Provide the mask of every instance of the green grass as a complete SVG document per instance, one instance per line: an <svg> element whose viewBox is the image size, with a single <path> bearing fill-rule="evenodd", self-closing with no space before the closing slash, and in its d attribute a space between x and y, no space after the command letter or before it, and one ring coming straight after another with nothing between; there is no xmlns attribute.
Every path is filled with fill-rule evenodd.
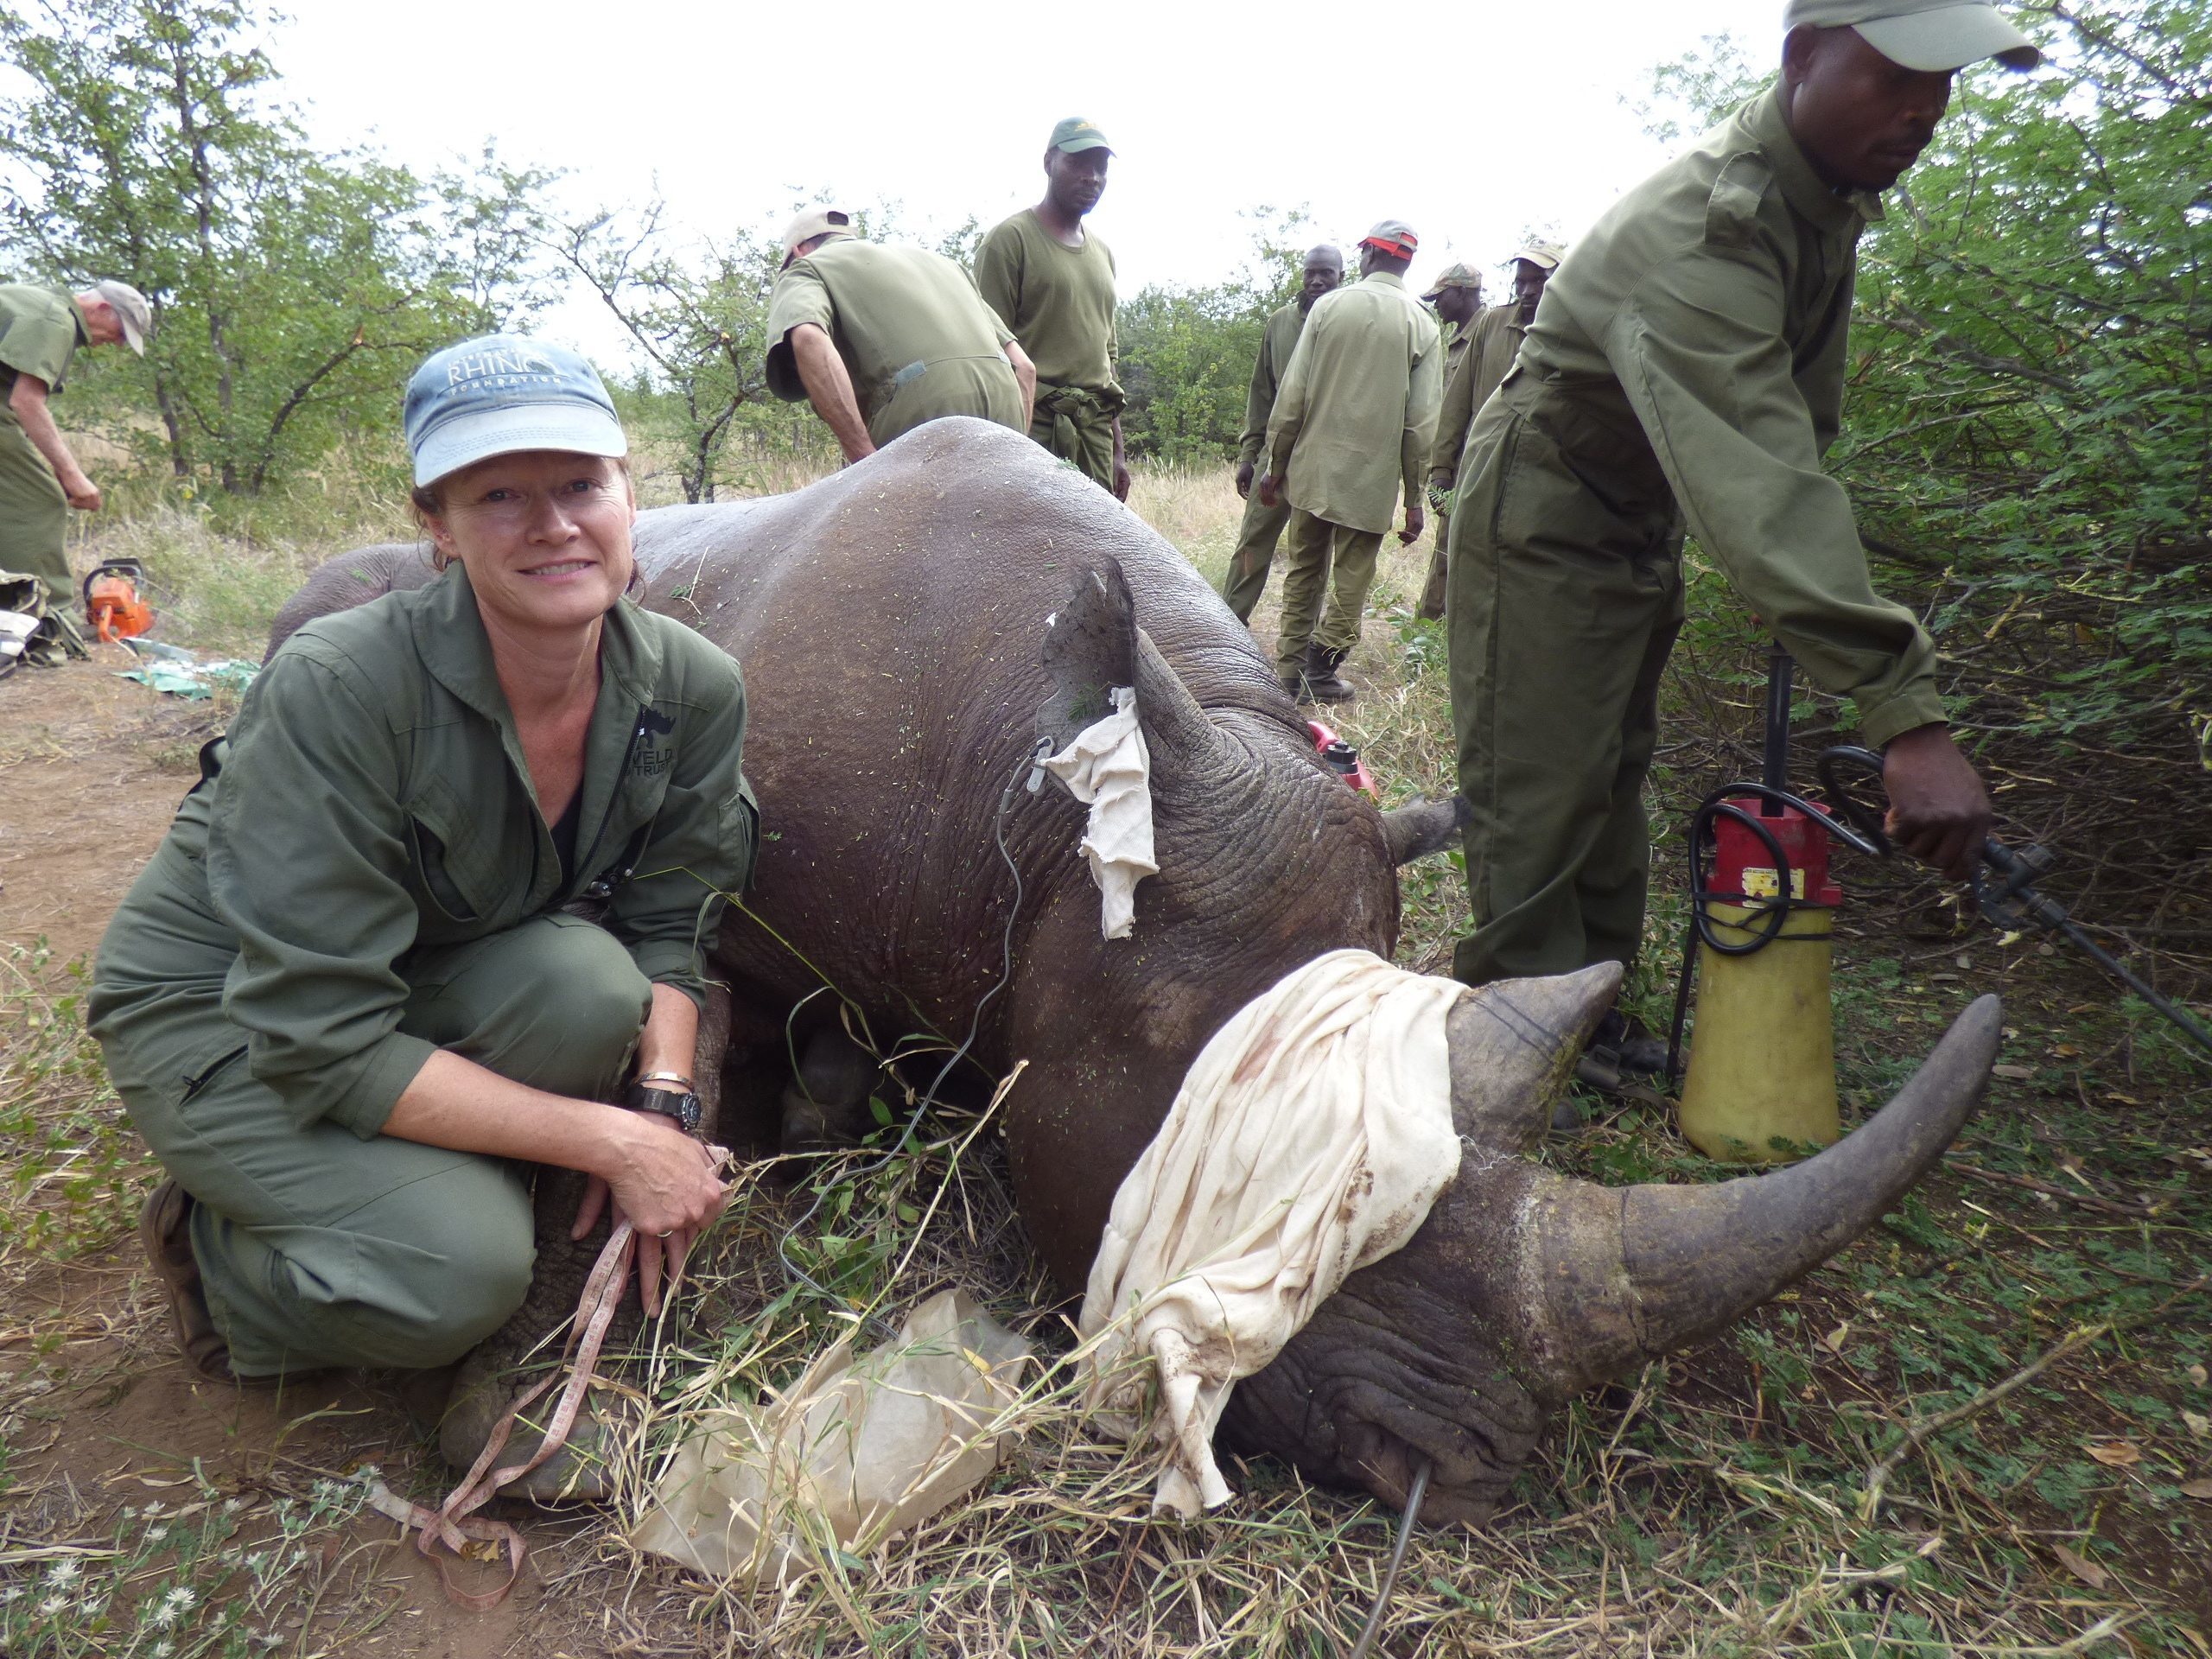
<svg viewBox="0 0 2212 1659"><path fill-rule="evenodd" d="M2212 1503L2187 1490L2212 1473L2212 1077L2154 1019L2063 957L1938 917L1886 874L1848 871L1861 891L1837 950L1838 1065L1847 1123L1880 1106L1970 995L1994 987L2007 997L2005 1066L1954 1159L1984 1173L1937 1172L1866 1238L1714 1343L1571 1402L1491 1529L1420 1534L1390 1610L1384 1649L1397 1654L1891 1655L2212 1654L2204 1634ZM752 1179L722 1224L690 1312L635 1376L652 1426L621 1506L579 1534L525 1522L543 1540L537 1572L556 1583L540 1633L582 1607L595 1641L626 1650L819 1656L1117 1653L1177 1658L1339 1655L1372 1599L1395 1517L1366 1501L1308 1490L1279 1465L1231 1466L1237 1502L1196 1526L1152 1521L1142 1465L1084 1424L1048 1379L1021 1406L1020 1449L981 1490L868 1563L836 1559L783 1588L750 1596L639 1560L621 1538L663 1448L720 1392L780 1384L864 1308L899 1309L945 1282L966 1282L1056 1354L1067 1346L1020 1235L995 1141L950 1112L891 1149L906 1102L884 1096L885 1148L819 1161L794 1191ZM8 1046L0 1103L10 1145L31 1148L0 1195L0 1236L15 1273L113 1243L146 1177L76 1027L79 982L25 961L1 1014ZM320 1555L251 1580L245 1532L147 1555L143 1517L109 1513L98 1542L62 1556L20 1475L0 1496L0 1581L23 1590L0 1615L0 1649L68 1654L84 1621L34 1626L64 1559L138 1630L177 1584L207 1607L265 1590L299 1614L323 1580ZM1368 691L1335 719L1396 799L1448 791L1452 769L1440 629L1408 615L1428 553L1389 543L1355 672ZM1684 806L1755 732L1740 638L1718 624L1694 638L1670 696L1669 766L1658 778L1651 947L1629 991L1639 1013L1663 1022L1681 920L1677 836ZM1586 1131L1546 1146L1548 1163L1609 1182L1714 1179L1661 1110L1585 1096ZM1223 470L1141 474L1131 504L1217 578L1240 511ZM1404 872L1402 963L1437 971L1466 923L1457 856ZM2119 1325L1997 1404L1929 1437L1864 1513L1868 1474L1914 1426L1974 1398L2086 1326ZM0 1389L0 1459L53 1427L23 1380L56 1357L52 1348ZM445 1478L428 1453L392 1483L427 1496ZM329 1497L316 1537L340 1541L343 1497ZM52 1321L19 1300L8 1320L52 1335ZM279 556L259 546L221 555L249 565ZM825 1295L784 1273L784 1247ZM334 1628L309 1614L291 1641Z"/></svg>

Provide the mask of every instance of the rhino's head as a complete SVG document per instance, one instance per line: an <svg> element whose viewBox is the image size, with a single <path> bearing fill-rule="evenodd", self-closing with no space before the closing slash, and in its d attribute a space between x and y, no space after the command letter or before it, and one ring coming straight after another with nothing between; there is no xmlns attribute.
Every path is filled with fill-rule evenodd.
<svg viewBox="0 0 2212 1659"><path fill-rule="evenodd" d="M1467 994L1448 1016L1454 1113L1463 1147L1459 1175L1403 1250L1351 1276L1268 1368L1237 1386L1223 1430L1234 1443L1287 1457L1316 1479L1358 1485L1399 1503L1421 1459L1435 1465L1426 1510L1434 1518L1482 1522L1501 1500L1551 1412L1573 1393L1709 1338L1834 1254L1868 1228L1938 1159L1980 1097L2000 1034L1998 999L1986 996L1967 1011L1902 1092L1874 1119L1816 1157L1778 1173L1701 1185L1648 1184L1614 1188L1561 1176L1529 1160L1586 1035L1612 1000L1619 969L1611 963L1556 979L1503 982Z"/></svg>
<svg viewBox="0 0 2212 1659"><path fill-rule="evenodd" d="M1552 1412L1573 1393L1717 1333L1867 1230L1941 1154L1980 1096L1999 1033L1995 998L1974 1004L1889 1108L1834 1147L1785 1172L1710 1185L1605 1187L1549 1172L1530 1160L1587 1034L1615 997L1620 970L1610 963L1557 979L1503 982L1466 994L1448 1017L1454 1113L1464 1146L1460 1172L1407 1247L1350 1278L1270 1366L1237 1385L1222 1432L1232 1444L1291 1459L1308 1475L1402 1502L1418 1462L1433 1461L1431 1517L1478 1522L1493 1511ZM1079 1289L1116 1187L1156 1129L1190 1062L1230 1015L1303 961L1345 944L1391 953L1399 922L1394 866L1446 840L1447 812L1381 813L1314 764L1302 730L1242 634L1207 623L1178 633L1177 608L1147 593L1142 631L1121 570L1111 563L1079 579L1046 645L1057 693L1040 713L1040 729L1065 742L1110 683L1135 683L1153 753L1160 874L1140 887L1136 937L1102 944L1089 883L1064 888L1038 942L1062 970L1030 980L1032 1054L1053 1053L1011 1139L1026 1224L1065 1287Z"/></svg>

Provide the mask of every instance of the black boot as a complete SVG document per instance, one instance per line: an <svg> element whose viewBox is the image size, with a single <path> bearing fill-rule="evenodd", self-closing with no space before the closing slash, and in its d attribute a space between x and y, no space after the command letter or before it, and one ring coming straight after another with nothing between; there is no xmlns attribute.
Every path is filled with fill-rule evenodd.
<svg viewBox="0 0 2212 1659"><path fill-rule="evenodd" d="M1316 643L1309 643L1305 658L1303 673L1311 697L1323 703L1338 703L1353 701L1357 695L1354 688L1338 676L1337 669L1349 653L1344 651L1328 651Z"/></svg>

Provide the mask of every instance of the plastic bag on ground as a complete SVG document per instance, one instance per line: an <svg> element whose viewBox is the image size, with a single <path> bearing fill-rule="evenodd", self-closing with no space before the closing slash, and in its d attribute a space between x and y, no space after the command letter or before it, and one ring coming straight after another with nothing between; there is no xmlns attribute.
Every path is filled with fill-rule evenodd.
<svg viewBox="0 0 2212 1659"><path fill-rule="evenodd" d="M776 1580L831 1548L849 1555L862 1555L966 1495L995 1467L1017 1435L986 1433L992 1421L1018 1398L1032 1345L994 1320L963 1292L947 1290L912 1313L896 1341L854 1358L849 1337L819 1357L791 1389L762 1406L734 1408L709 1414L678 1448L631 1540L638 1548L717 1577Z"/></svg>

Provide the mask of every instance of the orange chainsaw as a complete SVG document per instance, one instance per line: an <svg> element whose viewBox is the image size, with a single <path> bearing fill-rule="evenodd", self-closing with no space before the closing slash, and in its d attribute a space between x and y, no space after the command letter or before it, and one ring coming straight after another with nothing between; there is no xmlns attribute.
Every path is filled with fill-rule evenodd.
<svg viewBox="0 0 2212 1659"><path fill-rule="evenodd" d="M87 621L104 642L117 643L149 632L156 619L150 605L142 597L141 589L147 579L142 564L137 559L119 558L102 562L85 580L83 589Z"/></svg>

